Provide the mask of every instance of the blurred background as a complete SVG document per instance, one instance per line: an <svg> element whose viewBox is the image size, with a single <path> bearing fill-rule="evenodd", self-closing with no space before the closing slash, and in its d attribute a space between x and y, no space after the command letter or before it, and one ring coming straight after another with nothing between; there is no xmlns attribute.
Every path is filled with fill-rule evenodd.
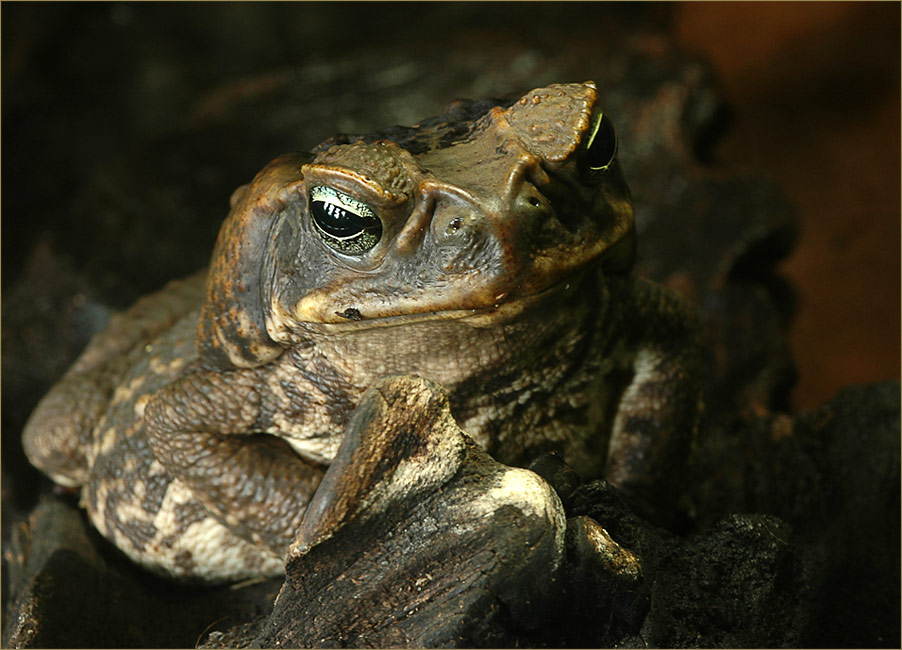
<svg viewBox="0 0 902 650"><path fill-rule="evenodd" d="M773 177L796 207L802 235L796 249L782 268L799 291L799 307L788 335L800 372L793 404L804 409L819 405L846 384L899 377L900 355L900 5L877 3L681 3L674 10L674 35L685 48L705 54L714 65L736 120L722 142L721 159L751 166Z"/></svg>
<svg viewBox="0 0 902 650"><path fill-rule="evenodd" d="M731 124L713 151L712 169L752 171L775 182L795 207L802 231L797 247L780 269L798 289L797 309L788 334L800 376L791 401L795 408L815 408L848 384L900 376L900 7L898 3L701 3L646 5L547 3L257 4L4 3L2 8L3 170L3 290L8 291L26 272L50 284L68 272L46 249L70 254L72 268L83 269L102 252L121 247L118 273L128 273L133 246L138 253L152 235L135 224L135 240L91 240L94 221L76 221L48 236L57 213L99 215L94 208L71 212L72 200L88 183L101 187L123 157L142 158L149 142L171 148L192 124L212 122L248 97L270 92L295 74L291 66L304 64L305 84L314 89L341 74L342 62L374 56L366 71L377 94L365 82L343 90L306 121L317 140L298 132L298 143L259 143L273 154L314 143L335 130L352 130L385 115L407 125L431 113L389 90L415 84L402 60L423 50L444 58L447 82L431 80L436 108L459 94L451 72L468 75L466 53L501 47L514 40L531 47L511 62L474 70L469 95L479 98L553 68L555 52L566 53L571 44L595 41L602 57L619 26L641 24L670 37L684 50L708 58L730 110ZM222 182L215 169L185 169L184 176L196 184ZM247 178L269 158L248 153L236 178ZM37 316L51 316L51 303L33 305ZM210 150L219 156L220 142L210 140ZM233 149L249 151L239 136ZM4 337L4 357L14 348ZM86 243L73 237L80 227ZM65 365L62 357L48 376Z"/></svg>

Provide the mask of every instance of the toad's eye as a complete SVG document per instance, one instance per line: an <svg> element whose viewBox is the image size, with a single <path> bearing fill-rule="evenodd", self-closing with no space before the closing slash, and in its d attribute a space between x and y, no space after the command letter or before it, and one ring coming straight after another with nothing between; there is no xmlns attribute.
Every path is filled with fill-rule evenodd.
<svg viewBox="0 0 902 650"><path fill-rule="evenodd" d="M339 252L350 255L361 255L375 246L382 236L382 223L370 208L365 204L344 193L327 186L317 186L312 188L310 198L310 207L312 220L321 239L329 246Z"/></svg>
<svg viewBox="0 0 902 650"><path fill-rule="evenodd" d="M617 152L617 137L610 119L604 113L600 112L594 117L583 160L585 166L589 172L604 172L612 165Z"/></svg>

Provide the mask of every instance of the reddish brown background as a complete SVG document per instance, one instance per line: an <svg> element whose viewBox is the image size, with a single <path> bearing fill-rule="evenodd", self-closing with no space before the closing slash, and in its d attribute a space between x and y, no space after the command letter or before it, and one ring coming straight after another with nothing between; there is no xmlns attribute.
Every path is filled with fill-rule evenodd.
<svg viewBox="0 0 902 650"><path fill-rule="evenodd" d="M686 3L676 8L675 32L683 47L707 55L717 70L726 95L735 112L735 121L718 154L724 162L749 165L774 177L797 209L801 228L800 244L782 268L799 290L799 308L791 330L791 342L801 375L794 396L794 406L804 409L820 405L846 384L899 377L900 361L900 7L898 3L777 3Z"/></svg>

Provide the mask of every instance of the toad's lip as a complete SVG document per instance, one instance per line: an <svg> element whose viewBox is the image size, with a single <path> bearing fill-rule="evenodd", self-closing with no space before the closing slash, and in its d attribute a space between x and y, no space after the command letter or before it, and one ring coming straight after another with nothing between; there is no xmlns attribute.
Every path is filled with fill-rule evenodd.
<svg viewBox="0 0 902 650"><path fill-rule="evenodd" d="M512 320L522 313L553 298L565 301L579 292L582 279L598 265L592 264L575 271L539 290L528 294L520 294L510 291L502 293L484 305L465 308L411 309L405 313L374 316L368 316L364 306L356 307L342 305L327 311L319 304L313 310L310 303L304 304L305 310L296 309L293 317L303 329L313 332L350 332L378 328L408 325L427 321L458 320L474 327L489 327L501 322ZM325 311L328 318L316 318Z"/></svg>

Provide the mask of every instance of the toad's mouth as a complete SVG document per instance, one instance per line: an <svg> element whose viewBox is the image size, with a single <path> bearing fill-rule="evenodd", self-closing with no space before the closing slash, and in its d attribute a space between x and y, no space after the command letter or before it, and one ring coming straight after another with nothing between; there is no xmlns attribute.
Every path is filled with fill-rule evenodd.
<svg viewBox="0 0 902 650"><path fill-rule="evenodd" d="M474 327L488 327L515 319L524 312L552 303L566 304L579 299L580 295L591 295L584 285L587 277L596 275L593 271L599 269L596 263L575 270L529 292L523 292L513 289L484 297L482 301L462 307L454 307L412 296L405 301L392 302L390 313L386 313L382 303L349 305L314 301L309 301L310 295L297 305L292 316L306 330L324 332L347 332L406 325L429 321L458 320Z"/></svg>

